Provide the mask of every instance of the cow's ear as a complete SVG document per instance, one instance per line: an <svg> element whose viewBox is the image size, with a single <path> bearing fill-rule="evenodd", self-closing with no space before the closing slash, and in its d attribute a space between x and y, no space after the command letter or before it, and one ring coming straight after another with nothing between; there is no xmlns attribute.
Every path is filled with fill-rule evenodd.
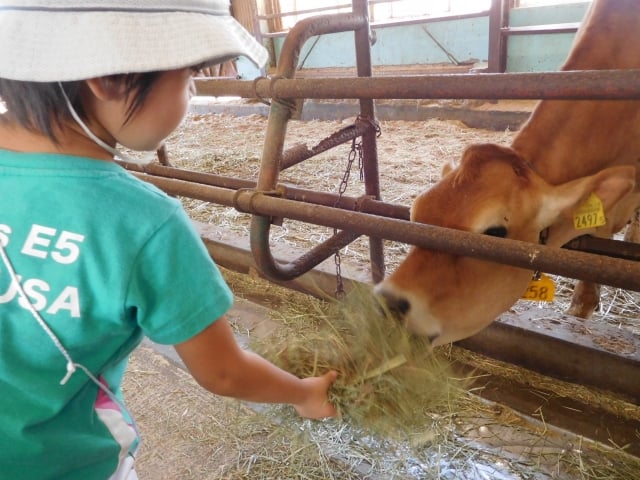
<svg viewBox="0 0 640 480"><path fill-rule="evenodd" d="M605 212L615 206L617 202L633 190L635 186L636 171L634 166L618 166L605 169L591 176L580 178L557 186L553 186L543 195L542 204L538 218L540 227L545 228L555 223L560 217L571 218L575 212L587 199L591 193L595 193L601 200Z"/></svg>
<svg viewBox="0 0 640 480"><path fill-rule="evenodd" d="M603 204L605 212L613 207L624 197L633 191L636 185L636 168L632 166L619 166L606 169L593 176L596 178L593 191L601 200Z"/></svg>

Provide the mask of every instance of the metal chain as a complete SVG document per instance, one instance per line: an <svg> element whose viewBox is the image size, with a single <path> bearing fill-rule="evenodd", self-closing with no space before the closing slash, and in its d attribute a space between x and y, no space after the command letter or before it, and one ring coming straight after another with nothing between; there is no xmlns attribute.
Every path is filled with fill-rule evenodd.
<svg viewBox="0 0 640 480"><path fill-rule="evenodd" d="M338 189L338 198L335 203L334 207L338 206L343 195L347 189L352 167L355 160L358 159L359 176L361 181L363 180L363 164L362 143L355 138L352 141L351 149L348 155L347 163L344 174ZM334 261L336 269L336 289L335 294L336 298L340 298L344 297L344 286L341 271L341 257L339 249L334 255ZM334 228L334 235L337 234L337 228Z"/></svg>
<svg viewBox="0 0 640 480"><path fill-rule="evenodd" d="M334 204L334 208L338 206L343 195L346 191L351 173L353 164L356 159L358 160L359 180L364 182L364 167L362 141L355 138L352 141L351 149L348 155L347 163L344 174L338 189L338 198ZM345 295L343 280L341 273L341 255L339 249L334 256L334 261L336 268L336 289L335 294L336 298L341 298ZM368 121L375 131L377 138L381 136L381 130L379 124L375 121L368 118L363 120ZM358 116L357 121L363 121L362 117ZM334 235L337 234L337 228L334 228Z"/></svg>

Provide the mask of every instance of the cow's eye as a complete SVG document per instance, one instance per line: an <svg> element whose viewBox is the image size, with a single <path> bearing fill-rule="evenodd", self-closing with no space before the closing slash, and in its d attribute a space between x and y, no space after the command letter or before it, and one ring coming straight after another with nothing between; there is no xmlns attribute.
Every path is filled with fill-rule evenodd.
<svg viewBox="0 0 640 480"><path fill-rule="evenodd" d="M498 227L491 227L482 232L486 235L503 238L506 238L507 234L507 230L506 227L500 226L496 226Z"/></svg>

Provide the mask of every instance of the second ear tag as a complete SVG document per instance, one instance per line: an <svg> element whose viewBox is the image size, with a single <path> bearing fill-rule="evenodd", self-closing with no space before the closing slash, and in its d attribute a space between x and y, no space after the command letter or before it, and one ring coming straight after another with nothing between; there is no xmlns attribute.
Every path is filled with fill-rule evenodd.
<svg viewBox="0 0 640 480"><path fill-rule="evenodd" d="M521 298L530 301L536 301L553 302L555 295L555 284L553 280L543 273L537 273L533 277L526 290Z"/></svg>

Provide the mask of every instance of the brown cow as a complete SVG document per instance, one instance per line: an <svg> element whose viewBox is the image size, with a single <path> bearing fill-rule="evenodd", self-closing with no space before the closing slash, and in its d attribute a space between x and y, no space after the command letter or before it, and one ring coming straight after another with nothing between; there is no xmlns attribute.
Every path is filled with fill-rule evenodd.
<svg viewBox="0 0 640 480"><path fill-rule="evenodd" d="M575 237L585 234L609 236L623 228L640 203L640 141L640 101L541 101L512 143L510 148L491 144L473 145L467 148L459 165L454 168L446 168L439 183L416 198L411 208L411 219L418 222L537 243L544 231L547 245L560 246ZM395 272L375 288L376 292L385 298L391 308L402 313L410 331L433 338L434 346L468 337L484 328L521 297L532 277L532 272L510 266L414 247ZM563 70L618 69L640 69L640 0L594 0L579 31ZM575 230L572 213L594 192L602 201L606 215L606 225L595 228ZM598 303L593 284L582 284L579 289L584 300L575 301L571 312L587 317Z"/></svg>

